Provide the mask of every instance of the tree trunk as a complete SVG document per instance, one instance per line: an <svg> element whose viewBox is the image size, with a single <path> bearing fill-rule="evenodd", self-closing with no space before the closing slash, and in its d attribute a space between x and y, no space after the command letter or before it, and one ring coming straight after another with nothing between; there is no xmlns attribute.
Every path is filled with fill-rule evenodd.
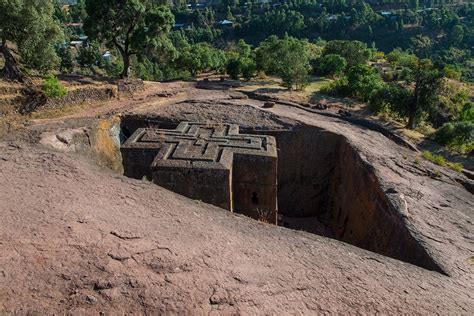
<svg viewBox="0 0 474 316"><path fill-rule="evenodd" d="M130 57L128 53L127 52L123 52L125 53L122 53L123 63L123 68L124 66L122 73L120 77L123 79L125 79L129 77L130 73Z"/></svg>
<svg viewBox="0 0 474 316"><path fill-rule="evenodd" d="M418 99L419 94L418 87L418 81L415 86L414 94L413 99L410 105L409 104L408 118L408 122L406 128L411 129L413 129L415 124L416 114L418 107Z"/></svg>
<svg viewBox="0 0 474 316"><path fill-rule="evenodd" d="M416 113L418 109L419 98L420 76L421 66L421 62L419 59L418 64L417 71L416 75L413 99L410 105L409 104L408 117L408 122L406 128L411 129L413 129L415 124L416 114Z"/></svg>
<svg viewBox="0 0 474 316"><path fill-rule="evenodd" d="M410 111L408 117L408 122L406 128L411 129L415 128L414 127L416 112L411 110Z"/></svg>
<svg viewBox="0 0 474 316"><path fill-rule="evenodd" d="M26 81L26 77L23 73L18 67L18 63L10 50L7 45L4 40L0 48L0 54L2 54L5 62L4 68L0 71L0 75L10 80L17 81L23 83Z"/></svg>

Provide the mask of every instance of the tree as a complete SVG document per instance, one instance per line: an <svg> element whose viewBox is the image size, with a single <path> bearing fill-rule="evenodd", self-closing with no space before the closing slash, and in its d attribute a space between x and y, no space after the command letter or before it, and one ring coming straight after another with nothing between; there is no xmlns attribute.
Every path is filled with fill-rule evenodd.
<svg viewBox="0 0 474 316"><path fill-rule="evenodd" d="M73 22L79 22L84 21L87 16L87 14L85 10L85 0L78 0L76 3L76 4L70 6L70 15Z"/></svg>
<svg viewBox="0 0 474 316"><path fill-rule="evenodd" d="M438 96L438 92L442 89L443 83L443 73L434 67L432 63L429 59L419 59L416 67L413 71L414 76L413 81L414 86L411 100L407 105L407 113L408 119L407 128L413 129L417 120L422 112L427 110L436 103Z"/></svg>
<svg viewBox="0 0 474 316"><path fill-rule="evenodd" d="M301 90L308 82L309 61L311 57L311 53L310 44L306 41L299 40L292 37L286 37L279 39L275 36L271 36L261 43L257 50L256 55L258 69L263 70L267 73L279 76L282 80L284 86L290 89L294 87Z"/></svg>
<svg viewBox="0 0 474 316"><path fill-rule="evenodd" d="M221 71L225 66L227 62L224 52L219 50L212 47L206 43L199 43L190 46L183 52L182 52L177 61L178 67L188 70L192 76L196 76L198 73L210 70Z"/></svg>
<svg viewBox="0 0 474 316"><path fill-rule="evenodd" d="M352 96L356 98L364 101L368 101L376 92L384 87L384 83L379 73L374 68L364 64L360 64L351 68L348 72L347 77L348 83L348 87L351 92Z"/></svg>
<svg viewBox="0 0 474 316"><path fill-rule="evenodd" d="M130 57L134 55L141 55L155 48L159 41L160 36L168 33L174 23L174 18L168 6L161 4L154 0L86 0L86 11L88 15L85 21L84 28L88 36L92 39L96 39L104 42L108 47L117 49L121 54L123 61L123 70L121 76L123 78L128 78L130 71Z"/></svg>
<svg viewBox="0 0 474 316"><path fill-rule="evenodd" d="M94 43L95 44L86 45L80 48L78 54L77 58L77 62L81 68L82 69L88 69L94 74L96 73L93 67L97 65L99 60L101 57L98 45Z"/></svg>
<svg viewBox="0 0 474 316"><path fill-rule="evenodd" d="M349 68L359 64L366 64L371 56L371 52L364 43L357 41L334 40L327 43L323 51L323 55L333 54L337 54L346 59Z"/></svg>
<svg viewBox="0 0 474 316"><path fill-rule="evenodd" d="M226 72L232 79L237 80L239 77L241 73L241 68L240 59L238 58L232 58L230 59L229 60L226 68Z"/></svg>
<svg viewBox="0 0 474 316"><path fill-rule="evenodd" d="M240 70L244 79L248 81L249 80L255 76L257 68L256 64L254 59L250 57L245 57L247 58L241 58L240 61Z"/></svg>
<svg viewBox="0 0 474 316"><path fill-rule="evenodd" d="M228 54L228 61L226 69L227 74L233 79L238 79L241 74L245 80L249 80L255 75L257 68L254 58L252 54L252 47L243 40L242 39L233 47L231 47L227 54Z"/></svg>
<svg viewBox="0 0 474 316"><path fill-rule="evenodd" d="M67 45L63 45L58 48L58 56L59 56L61 60L59 68L60 72L72 72L74 65L71 50Z"/></svg>
<svg viewBox="0 0 474 316"><path fill-rule="evenodd" d="M344 71L347 66L347 62L344 58L339 55L335 54L329 54L317 59L316 58L316 62L314 66L317 74L325 76L335 77L333 76L340 75Z"/></svg>
<svg viewBox="0 0 474 316"><path fill-rule="evenodd" d="M53 0L0 0L0 11L3 15L0 19L0 54L3 55L5 62L4 68L0 71L0 74L8 79L24 82L26 78L19 64L45 72L55 67L60 62L54 47L54 43L61 37L61 29L53 18L55 9Z"/></svg>
<svg viewBox="0 0 474 316"><path fill-rule="evenodd" d="M251 36L259 39L271 35L283 36L286 33L296 36L302 32L305 26L304 16L299 12L291 10L285 10L283 5L280 9L274 10L268 10L260 14L252 15L247 23L243 24L240 34L247 37L250 33Z"/></svg>
<svg viewBox="0 0 474 316"><path fill-rule="evenodd" d="M462 26L460 25L455 25L452 29L449 37L452 44L454 45L458 45L462 43L464 36L464 30Z"/></svg>
<svg viewBox="0 0 474 316"><path fill-rule="evenodd" d="M374 93L370 101L372 106L379 108L382 103L389 104L391 110L408 119L407 128L412 129L423 115L432 113L440 103L440 95L444 87L443 72L436 68L429 59L419 59L404 82L390 84L386 85Z"/></svg>
<svg viewBox="0 0 474 316"><path fill-rule="evenodd" d="M242 39L241 38L237 44L236 51L240 57L244 58L249 57L250 57L252 52L252 48L251 45L248 44Z"/></svg>

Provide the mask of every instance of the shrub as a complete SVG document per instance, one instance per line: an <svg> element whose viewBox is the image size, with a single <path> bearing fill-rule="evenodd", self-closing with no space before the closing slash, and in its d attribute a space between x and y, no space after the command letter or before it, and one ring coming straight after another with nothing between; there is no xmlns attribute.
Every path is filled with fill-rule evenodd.
<svg viewBox="0 0 474 316"><path fill-rule="evenodd" d="M474 149L474 122L463 122L447 123L445 124L435 132L434 138L436 142L446 146L452 150L462 153L468 153Z"/></svg>
<svg viewBox="0 0 474 316"><path fill-rule="evenodd" d="M143 63L135 63L133 66L133 75L143 80L150 81L154 79L152 74L149 72L153 71L153 65L148 65L149 61L147 61L146 60L147 64Z"/></svg>
<svg viewBox="0 0 474 316"><path fill-rule="evenodd" d="M396 77L397 74L393 71L387 71L383 73L382 72L382 77L384 81L389 82L394 81Z"/></svg>
<svg viewBox="0 0 474 316"><path fill-rule="evenodd" d="M308 72L307 68L303 65L295 65L294 67L285 69L280 75L282 79L282 85L288 89L292 89L293 87L297 90L303 90L309 83Z"/></svg>
<svg viewBox="0 0 474 316"><path fill-rule="evenodd" d="M346 77L343 77L339 79L329 83L322 86L320 90L321 93L333 96L344 97L349 96L350 94L349 86L348 85L348 81Z"/></svg>
<svg viewBox="0 0 474 316"><path fill-rule="evenodd" d="M435 141L443 145L447 145L453 140L455 136L454 131L454 124L452 123L447 123L437 130L434 136Z"/></svg>
<svg viewBox="0 0 474 316"><path fill-rule="evenodd" d="M392 102L394 98L398 91L398 86L394 84L386 84L380 89L374 92L371 96L368 103L370 110L376 113L381 113L390 111Z"/></svg>
<svg viewBox="0 0 474 316"><path fill-rule="evenodd" d="M246 57L248 58L242 58L240 62L240 69L242 73L243 78L248 81L249 80L254 77L255 77L257 69L257 66L255 62L252 58Z"/></svg>
<svg viewBox="0 0 474 316"><path fill-rule="evenodd" d="M51 74L46 76L43 82L42 86L42 90L47 97L53 99L58 99L66 96L67 95L67 91L63 85L60 82L54 75Z"/></svg>
<svg viewBox="0 0 474 316"><path fill-rule="evenodd" d="M443 69L443 71L446 77L449 78L456 80L460 80L461 76L461 72L460 68L454 65L446 65Z"/></svg>
<svg viewBox="0 0 474 316"><path fill-rule="evenodd" d="M381 77L377 71L373 68L367 65L358 65L349 69L347 76L348 81L348 85L351 92L351 96L356 98L365 102L369 100L375 94L380 90L384 88L384 83Z"/></svg>
<svg viewBox="0 0 474 316"><path fill-rule="evenodd" d="M247 81L254 77L256 73L257 69L256 63L252 58L248 57L243 57L241 58L232 58L228 61L226 69L227 74L233 79L238 79L240 75Z"/></svg>
<svg viewBox="0 0 474 316"><path fill-rule="evenodd" d="M345 70L347 66L347 62L344 58L339 55L335 54L329 54L315 60L313 66L316 74L324 76L328 76L332 77L340 74Z"/></svg>
<svg viewBox="0 0 474 316"><path fill-rule="evenodd" d="M227 74L233 79L238 79L241 72L241 65L239 60L235 58L233 58L228 61L228 63L226 69Z"/></svg>
<svg viewBox="0 0 474 316"><path fill-rule="evenodd" d="M435 155L432 153L428 151L424 151L422 154L423 157L428 160L440 166L444 166L446 165L446 161L444 157L440 155Z"/></svg>
<svg viewBox="0 0 474 316"><path fill-rule="evenodd" d="M466 102L463 107L460 113L459 114L459 121L470 122L474 122L474 103L472 102Z"/></svg>
<svg viewBox="0 0 474 316"><path fill-rule="evenodd" d="M410 68L404 67L403 67L399 74L397 79L400 80L411 80L409 79L413 76L413 72Z"/></svg>
<svg viewBox="0 0 474 316"><path fill-rule="evenodd" d="M123 70L123 62L121 58L115 59L116 58L112 59L105 59L103 63L103 67L105 71L108 76L119 76Z"/></svg>

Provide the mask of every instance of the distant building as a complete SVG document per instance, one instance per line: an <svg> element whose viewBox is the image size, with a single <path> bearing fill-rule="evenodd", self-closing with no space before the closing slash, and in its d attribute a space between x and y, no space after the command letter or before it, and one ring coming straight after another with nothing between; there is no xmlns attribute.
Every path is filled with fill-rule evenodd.
<svg viewBox="0 0 474 316"><path fill-rule="evenodd" d="M73 5L77 4L77 0L59 0L59 4L64 5Z"/></svg>
<svg viewBox="0 0 474 316"><path fill-rule="evenodd" d="M380 14L385 17L388 17L392 15L392 12L388 11L381 11Z"/></svg>
<svg viewBox="0 0 474 316"><path fill-rule="evenodd" d="M229 20L225 19L226 20L222 20L216 23L218 24L218 25L222 27L232 27L234 23L235 22L233 22Z"/></svg>
<svg viewBox="0 0 474 316"><path fill-rule="evenodd" d="M204 3L196 3L198 4L193 5L195 4L187 4L187 8L190 9L204 9L206 8L206 4Z"/></svg>
<svg viewBox="0 0 474 316"><path fill-rule="evenodd" d="M105 60L111 60L113 56L112 55L109 51L106 51L103 55L102 53L102 58Z"/></svg>
<svg viewBox="0 0 474 316"><path fill-rule="evenodd" d="M82 47L83 45L83 41L79 40L74 40L70 42L70 45L76 47Z"/></svg>
<svg viewBox="0 0 474 316"><path fill-rule="evenodd" d="M79 28L83 26L83 23L77 22L70 22L63 24L67 27L79 27Z"/></svg>

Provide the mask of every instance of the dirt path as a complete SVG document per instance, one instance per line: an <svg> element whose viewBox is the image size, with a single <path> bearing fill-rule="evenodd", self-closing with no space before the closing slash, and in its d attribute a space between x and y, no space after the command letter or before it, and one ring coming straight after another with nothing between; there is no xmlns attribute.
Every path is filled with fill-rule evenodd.
<svg viewBox="0 0 474 316"><path fill-rule="evenodd" d="M131 96L124 95L118 99L114 99L107 101L99 101L94 104L80 109L72 114L66 115L60 117L48 119L34 119L30 121L31 124L40 125L55 123L71 119L76 119L91 118L121 113L125 113L130 110L136 110L150 106L165 105L174 102L177 100L189 98L187 90L193 86L193 83L164 83L150 82L146 84L146 90L138 92ZM162 92L167 92L171 94L171 97L165 97L161 96Z"/></svg>

